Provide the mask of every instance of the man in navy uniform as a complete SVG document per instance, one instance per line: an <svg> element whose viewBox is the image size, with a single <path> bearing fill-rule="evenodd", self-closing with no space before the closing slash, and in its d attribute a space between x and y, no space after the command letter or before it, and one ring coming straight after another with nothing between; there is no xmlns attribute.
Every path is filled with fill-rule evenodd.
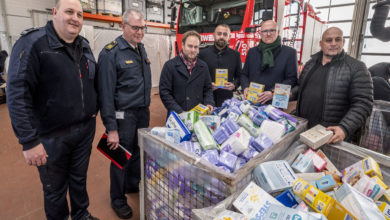
<svg viewBox="0 0 390 220"><path fill-rule="evenodd" d="M139 191L140 173L140 153L137 139L137 128L145 128L149 126L150 113L149 111L151 87L151 74L150 63L143 45L141 42L144 36L145 30L145 23L143 15L138 10L126 10L122 18L122 26L123 34L107 45L103 49L100 53L98 61L98 70L99 100L101 111L101 117L108 133L107 141L113 151L120 144L133 154L128 162L122 170L112 163L110 169L110 188L111 206L119 217L124 219L131 218L132 214L132 209L127 203L125 193L136 193Z"/></svg>
<svg viewBox="0 0 390 220"><path fill-rule="evenodd" d="M88 213L89 200L86 187L86 177L95 130L97 109L97 94L95 88L95 60L87 40L79 35L83 22L83 12L79 0L58 0L53 10L53 21L49 21L44 27L24 31L14 46L11 55L8 76L8 106L12 124L15 133L23 147L23 153L27 163L31 166L37 166L43 186L44 196L44 206L47 219L68 219L69 213L67 198L67 192L69 192L72 219L97 219Z"/></svg>
<svg viewBox="0 0 390 220"><path fill-rule="evenodd" d="M199 57L201 59L207 63L209 69L212 82L212 86L215 104L219 108L225 100L233 97L233 91L240 86L241 59L239 52L232 50L234 49L229 48L230 30L229 26L226 24L221 24L216 27L214 34L214 45L208 47L200 50ZM227 78L227 82L222 86L216 84L216 76L217 72L220 74L226 74Z"/></svg>

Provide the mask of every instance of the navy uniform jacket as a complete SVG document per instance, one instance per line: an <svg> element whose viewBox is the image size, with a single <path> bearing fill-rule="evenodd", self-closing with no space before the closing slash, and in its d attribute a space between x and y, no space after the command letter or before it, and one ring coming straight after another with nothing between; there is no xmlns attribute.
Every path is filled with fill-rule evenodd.
<svg viewBox="0 0 390 220"><path fill-rule="evenodd" d="M206 62L209 69L212 82L215 82L216 68L224 69L228 69L228 82L233 82L236 89L240 86L240 79L241 65L242 65L240 56L239 52L235 51L227 46L223 49L221 51L216 48L215 45L213 45L201 50L199 54L199 58ZM214 94L214 99L216 103L216 106L221 106L224 100L228 99L233 97L233 92L225 89L217 89L213 92Z"/></svg>
<svg viewBox="0 0 390 220"><path fill-rule="evenodd" d="M165 63L160 77L159 88L160 96L163 103L169 112L172 111L179 113L190 110L200 103L206 105L210 104L214 106L214 103L212 89L210 74L206 63L198 58L195 66L192 70L191 76L189 73L185 65L179 56L177 56Z"/></svg>
<svg viewBox="0 0 390 220"><path fill-rule="evenodd" d="M53 134L68 128L73 125L87 120L96 115L98 109L97 100L97 93L95 89L95 60L87 40L80 36L74 41L80 41L81 47L80 46L81 54L80 60L74 60L71 54L66 50L64 43L60 40L55 31L51 20L46 26L38 29L31 29L23 32L21 37L14 45L11 55L7 83L7 99L9 111L14 131L20 142L23 146L23 150L31 149L40 143L40 136Z"/></svg>
<svg viewBox="0 0 390 220"><path fill-rule="evenodd" d="M112 42L105 46L99 55L98 62L98 76L99 98L99 102L101 110L101 116L106 129L109 131L117 130L115 111L123 111L136 108L145 107L149 107L150 103L151 83L151 75L150 62L142 43L137 44L141 55L121 36L119 36Z"/></svg>
<svg viewBox="0 0 390 220"><path fill-rule="evenodd" d="M296 50L290 47L283 45L273 51L274 57L274 67L270 68L262 69L262 52L258 46L251 48L248 52L244 66L241 75L241 85L243 90L249 86L250 82L254 82L266 85L265 86L264 91L270 91L274 89L275 83L279 83L284 84L291 85L291 88L297 84L297 54Z"/></svg>

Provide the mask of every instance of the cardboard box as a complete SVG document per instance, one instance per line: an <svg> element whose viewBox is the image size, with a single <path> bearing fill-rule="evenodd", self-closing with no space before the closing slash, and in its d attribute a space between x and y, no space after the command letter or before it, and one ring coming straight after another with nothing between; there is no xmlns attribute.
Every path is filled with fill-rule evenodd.
<svg viewBox="0 0 390 220"><path fill-rule="evenodd" d="M262 84L251 82L249 87L246 99L247 100L251 101L253 104L257 104L258 102L258 94L263 92L265 86Z"/></svg>
<svg viewBox="0 0 390 220"><path fill-rule="evenodd" d="M324 126L320 125L316 125L316 126L300 134L300 141L301 141L309 146L314 149L317 149L323 145L326 144L329 139L333 136L333 132L331 131L326 131L326 129Z"/></svg>

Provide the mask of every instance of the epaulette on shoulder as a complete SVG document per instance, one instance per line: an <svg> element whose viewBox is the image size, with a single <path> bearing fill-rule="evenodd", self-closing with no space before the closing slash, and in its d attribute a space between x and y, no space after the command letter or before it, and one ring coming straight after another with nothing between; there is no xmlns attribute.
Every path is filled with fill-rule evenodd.
<svg viewBox="0 0 390 220"><path fill-rule="evenodd" d="M116 42L115 40L111 42L105 46L105 48L106 50L110 50L117 46L118 45L117 40Z"/></svg>
<svg viewBox="0 0 390 220"><path fill-rule="evenodd" d="M30 28L25 30L21 33L21 36L24 36L29 34L35 31L38 31L40 29L38 28L32 27L34 28Z"/></svg>

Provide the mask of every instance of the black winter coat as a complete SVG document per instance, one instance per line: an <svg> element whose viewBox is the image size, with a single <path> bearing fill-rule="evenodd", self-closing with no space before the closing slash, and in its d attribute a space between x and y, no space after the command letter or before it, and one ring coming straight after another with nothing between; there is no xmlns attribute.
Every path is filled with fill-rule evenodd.
<svg viewBox="0 0 390 220"><path fill-rule="evenodd" d="M333 60L329 70L325 87L324 98L323 103L324 109L321 121L323 126L340 126L344 131L347 138L363 125L370 114L372 110L373 102L373 86L371 77L364 63L353 58L348 55L343 51L337 60ZM322 52L318 52L312 56L312 59L307 62L298 81L298 85L293 90L293 97L298 98L297 109L297 114L299 117L301 108L310 108L310 106L300 106L300 99L307 76L311 71L318 59L322 59Z"/></svg>
<svg viewBox="0 0 390 220"><path fill-rule="evenodd" d="M177 56L165 63L160 77L159 90L161 99L168 112L173 111L179 113L190 110L200 103L206 105L210 104L214 106L213 94L212 89L211 80L207 64L198 58L197 62L190 75L185 65L179 56Z"/></svg>

